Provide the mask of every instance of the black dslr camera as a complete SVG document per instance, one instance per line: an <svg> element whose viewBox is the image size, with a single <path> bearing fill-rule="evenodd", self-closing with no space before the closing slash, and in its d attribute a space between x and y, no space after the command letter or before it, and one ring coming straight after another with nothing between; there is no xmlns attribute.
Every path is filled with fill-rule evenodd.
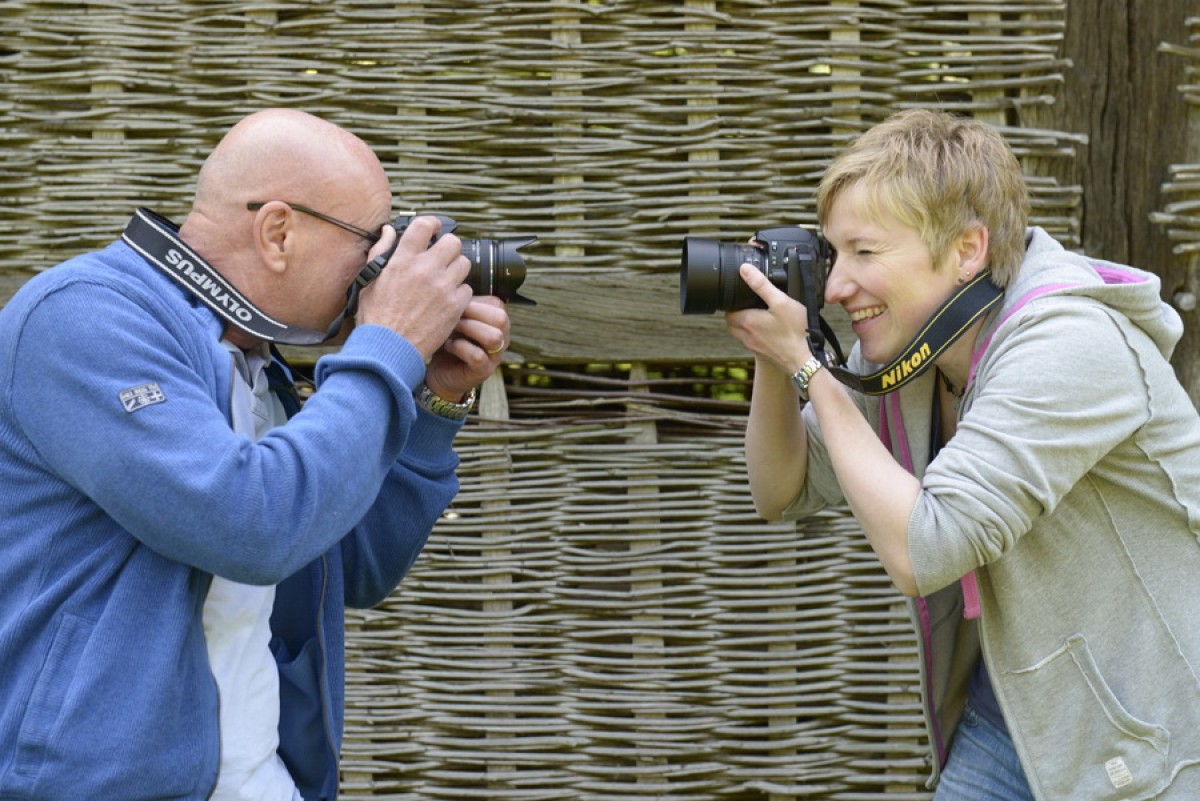
<svg viewBox="0 0 1200 801"><path fill-rule="evenodd" d="M682 251L680 282L680 307L683 314L704 314L716 311L735 311L752 308L764 308L765 304L741 279L738 273L741 264L748 263L764 273L773 285L804 305L807 312L807 338L812 352L829 365L841 365L845 360L835 334L821 315L826 279L832 264L832 250L823 237L802 227L785 226L758 230L750 246L693 237L685 238ZM827 356L825 350L826 342L833 348L833 355Z"/></svg>
<svg viewBox="0 0 1200 801"><path fill-rule="evenodd" d="M526 275L526 268L519 249L535 241L537 237L519 237L499 239L469 239L460 237L462 252L471 264L466 282L476 295L493 295L509 303L520 305L536 305L535 301L520 295L518 291ZM453 218L439 214L417 215L399 215L394 223L397 234L397 242L408 226L418 216L433 216L441 220L441 232L430 242L430 246L442 236L456 231L457 223ZM388 251L372 260L362 270L355 280L361 289L376 278L389 261L395 249L395 244Z"/></svg>
<svg viewBox="0 0 1200 801"><path fill-rule="evenodd" d="M740 278L738 271L741 264L749 263L765 274L772 284L805 305L811 314L818 313L823 303L825 281L830 265L830 249L824 238L802 227L785 226L758 230L751 245L727 243L695 237L685 237L682 251L680 293L681 312L685 314L702 314L764 307L762 301Z"/></svg>

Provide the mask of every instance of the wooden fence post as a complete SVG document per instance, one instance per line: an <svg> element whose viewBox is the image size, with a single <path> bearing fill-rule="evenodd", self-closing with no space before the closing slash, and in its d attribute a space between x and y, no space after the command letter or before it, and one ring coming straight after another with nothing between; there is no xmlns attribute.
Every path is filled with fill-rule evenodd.
<svg viewBox="0 0 1200 801"><path fill-rule="evenodd" d="M485 572L481 580L485 588L499 590L482 601L482 609L488 619L509 619L514 608L511 591L513 576L511 572ZM499 369L480 387L479 416L496 421L509 420L509 410L502 373ZM510 631L503 627L492 626L485 636L487 648L498 652L488 660L492 665L512 669L516 645ZM484 560L493 559L503 563L512 563L513 553L508 541L512 535L506 527L482 532L481 556ZM487 689L489 703L485 715L490 720L507 721L514 716L504 708L519 703L516 693L509 687ZM503 489L509 485L512 472L512 461L510 457L497 460L497 467L484 473L482 479ZM500 491L495 499L481 501L481 508L487 517L504 518L501 512L510 506L506 492ZM486 771L489 775L506 774L517 766L496 760L487 760ZM513 734L501 723L500 734L490 726L485 733L485 739L510 738ZM488 785L498 792L506 785L498 784ZM495 750L502 752L502 746Z"/></svg>

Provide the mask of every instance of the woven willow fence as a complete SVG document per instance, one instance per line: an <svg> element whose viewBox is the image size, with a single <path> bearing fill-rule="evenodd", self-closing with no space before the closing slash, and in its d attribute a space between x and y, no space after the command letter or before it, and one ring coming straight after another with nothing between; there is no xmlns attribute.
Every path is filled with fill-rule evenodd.
<svg viewBox="0 0 1200 801"><path fill-rule="evenodd" d="M413 574L382 608L360 616L345 764L345 792L419 798L924 798L913 790L924 768L913 674L914 644L893 592L848 516L835 512L808 522L802 539L792 526L766 525L754 515L745 486L739 421L698 404L647 401L664 388L618 389L611 380L567 395L513 391L508 424L478 420L462 434L463 490Z"/></svg>
<svg viewBox="0 0 1200 801"><path fill-rule="evenodd" d="M1175 302L1185 311L1195 308L1200 294L1200 163L1185 163L1171 166L1170 181L1163 186L1163 193L1167 202L1163 210L1152 218L1167 227L1168 234L1175 243L1174 252L1186 257L1188 266L1185 284L1179 289L1185 296L1176 295ZM1183 99L1192 112L1192 120L1200 119L1200 16L1188 19L1187 46L1175 43L1164 43L1160 49L1187 59L1190 66L1186 70L1188 82L1179 88Z"/></svg>
<svg viewBox="0 0 1200 801"><path fill-rule="evenodd" d="M937 104L1001 125L1027 167L1039 222L1072 246L1079 236L1079 189L1042 178L1045 163L1074 158L1078 136L1022 127L1022 109L1051 101L1059 84L1064 3L1034 0L1004 2L624 0L221 2L9 2L0 7L0 289L4 299L35 270L113 239L136 204L181 219L200 161L231 122L270 104L300 107L347 126L372 143L393 179L398 207L450 212L466 236L538 235L524 291L541 305L517 311L512 358L460 438L463 489L410 576L381 608L351 615L343 797L423 799L922 799L927 764L916 694L914 642L897 598L843 509L797 525L766 525L752 512L740 450L749 368L717 320L678 316L676 274L681 236L693 234L740 241L765 224L812 223L814 185L832 153L895 108Z"/></svg>

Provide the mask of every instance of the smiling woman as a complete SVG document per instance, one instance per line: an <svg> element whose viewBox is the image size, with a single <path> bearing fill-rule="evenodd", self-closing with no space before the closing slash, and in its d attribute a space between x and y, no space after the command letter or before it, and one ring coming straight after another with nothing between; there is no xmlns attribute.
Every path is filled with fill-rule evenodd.
<svg viewBox="0 0 1200 801"><path fill-rule="evenodd" d="M1200 702L1179 708L1178 693L1193 695L1200 650L1191 615L1200 603L1200 585L1172 578L1200 573L1200 545L1190 527L1200 503L1200 419L1167 360L1183 329L1178 315L1160 300L1160 284L1153 274L1069 252L1040 228L1025 228L1029 205L1019 165L1000 133L982 122L924 109L899 113L867 132L831 164L818 191L820 218L835 255L824 298L845 308L858 339L846 366L857 375L907 369L914 377L878 399L846 386L808 348L805 307L750 268L740 274L767 307L727 313L727 327L757 358L745 454L755 506L767 519L806 517L827 506L847 502L889 576L908 600L922 647L923 695L939 801L986 797L1030 801L1037 794L1069 801L1139 797L1185 801L1200 789ZM956 327L946 347L911 350L967 289L990 285L992 299ZM1132 645L1128 627L1112 623L1122 616L1155 624ZM1000 794L975 796L976 778ZM1147 748L1146 727L1164 742Z"/></svg>

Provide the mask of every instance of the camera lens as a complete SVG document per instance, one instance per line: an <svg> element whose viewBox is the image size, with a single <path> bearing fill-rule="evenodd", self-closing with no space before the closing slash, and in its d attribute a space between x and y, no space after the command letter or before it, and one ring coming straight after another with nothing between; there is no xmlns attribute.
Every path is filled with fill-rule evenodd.
<svg viewBox="0 0 1200 801"><path fill-rule="evenodd" d="M520 295L518 291L526 276L526 266L519 249L535 241L538 237L520 237L476 240L460 237L462 255L468 259L470 266L466 282L475 295L493 295L511 304L524 305L536 305L535 301ZM388 252L367 264L355 279L359 287L365 287L378 276L394 252L400 237L417 215L400 215L394 222L398 238ZM430 246L444 235L455 231L457 224L453 218L439 214L434 214L442 223L441 232L431 240Z"/></svg>
<svg viewBox="0 0 1200 801"><path fill-rule="evenodd" d="M471 264L466 282L476 295L493 295L507 302L522 305L535 305L533 301L520 295L518 291L526 275L526 266L519 249L535 241L537 237L516 237L500 239L461 239L462 252Z"/></svg>
<svg viewBox="0 0 1200 801"><path fill-rule="evenodd" d="M694 237L685 237L682 250L680 284L680 307L683 314L707 314L716 311L731 311L764 306L763 302L741 279L738 273L741 264L749 263L766 272L766 257L760 249L749 245L741 245Z"/></svg>

